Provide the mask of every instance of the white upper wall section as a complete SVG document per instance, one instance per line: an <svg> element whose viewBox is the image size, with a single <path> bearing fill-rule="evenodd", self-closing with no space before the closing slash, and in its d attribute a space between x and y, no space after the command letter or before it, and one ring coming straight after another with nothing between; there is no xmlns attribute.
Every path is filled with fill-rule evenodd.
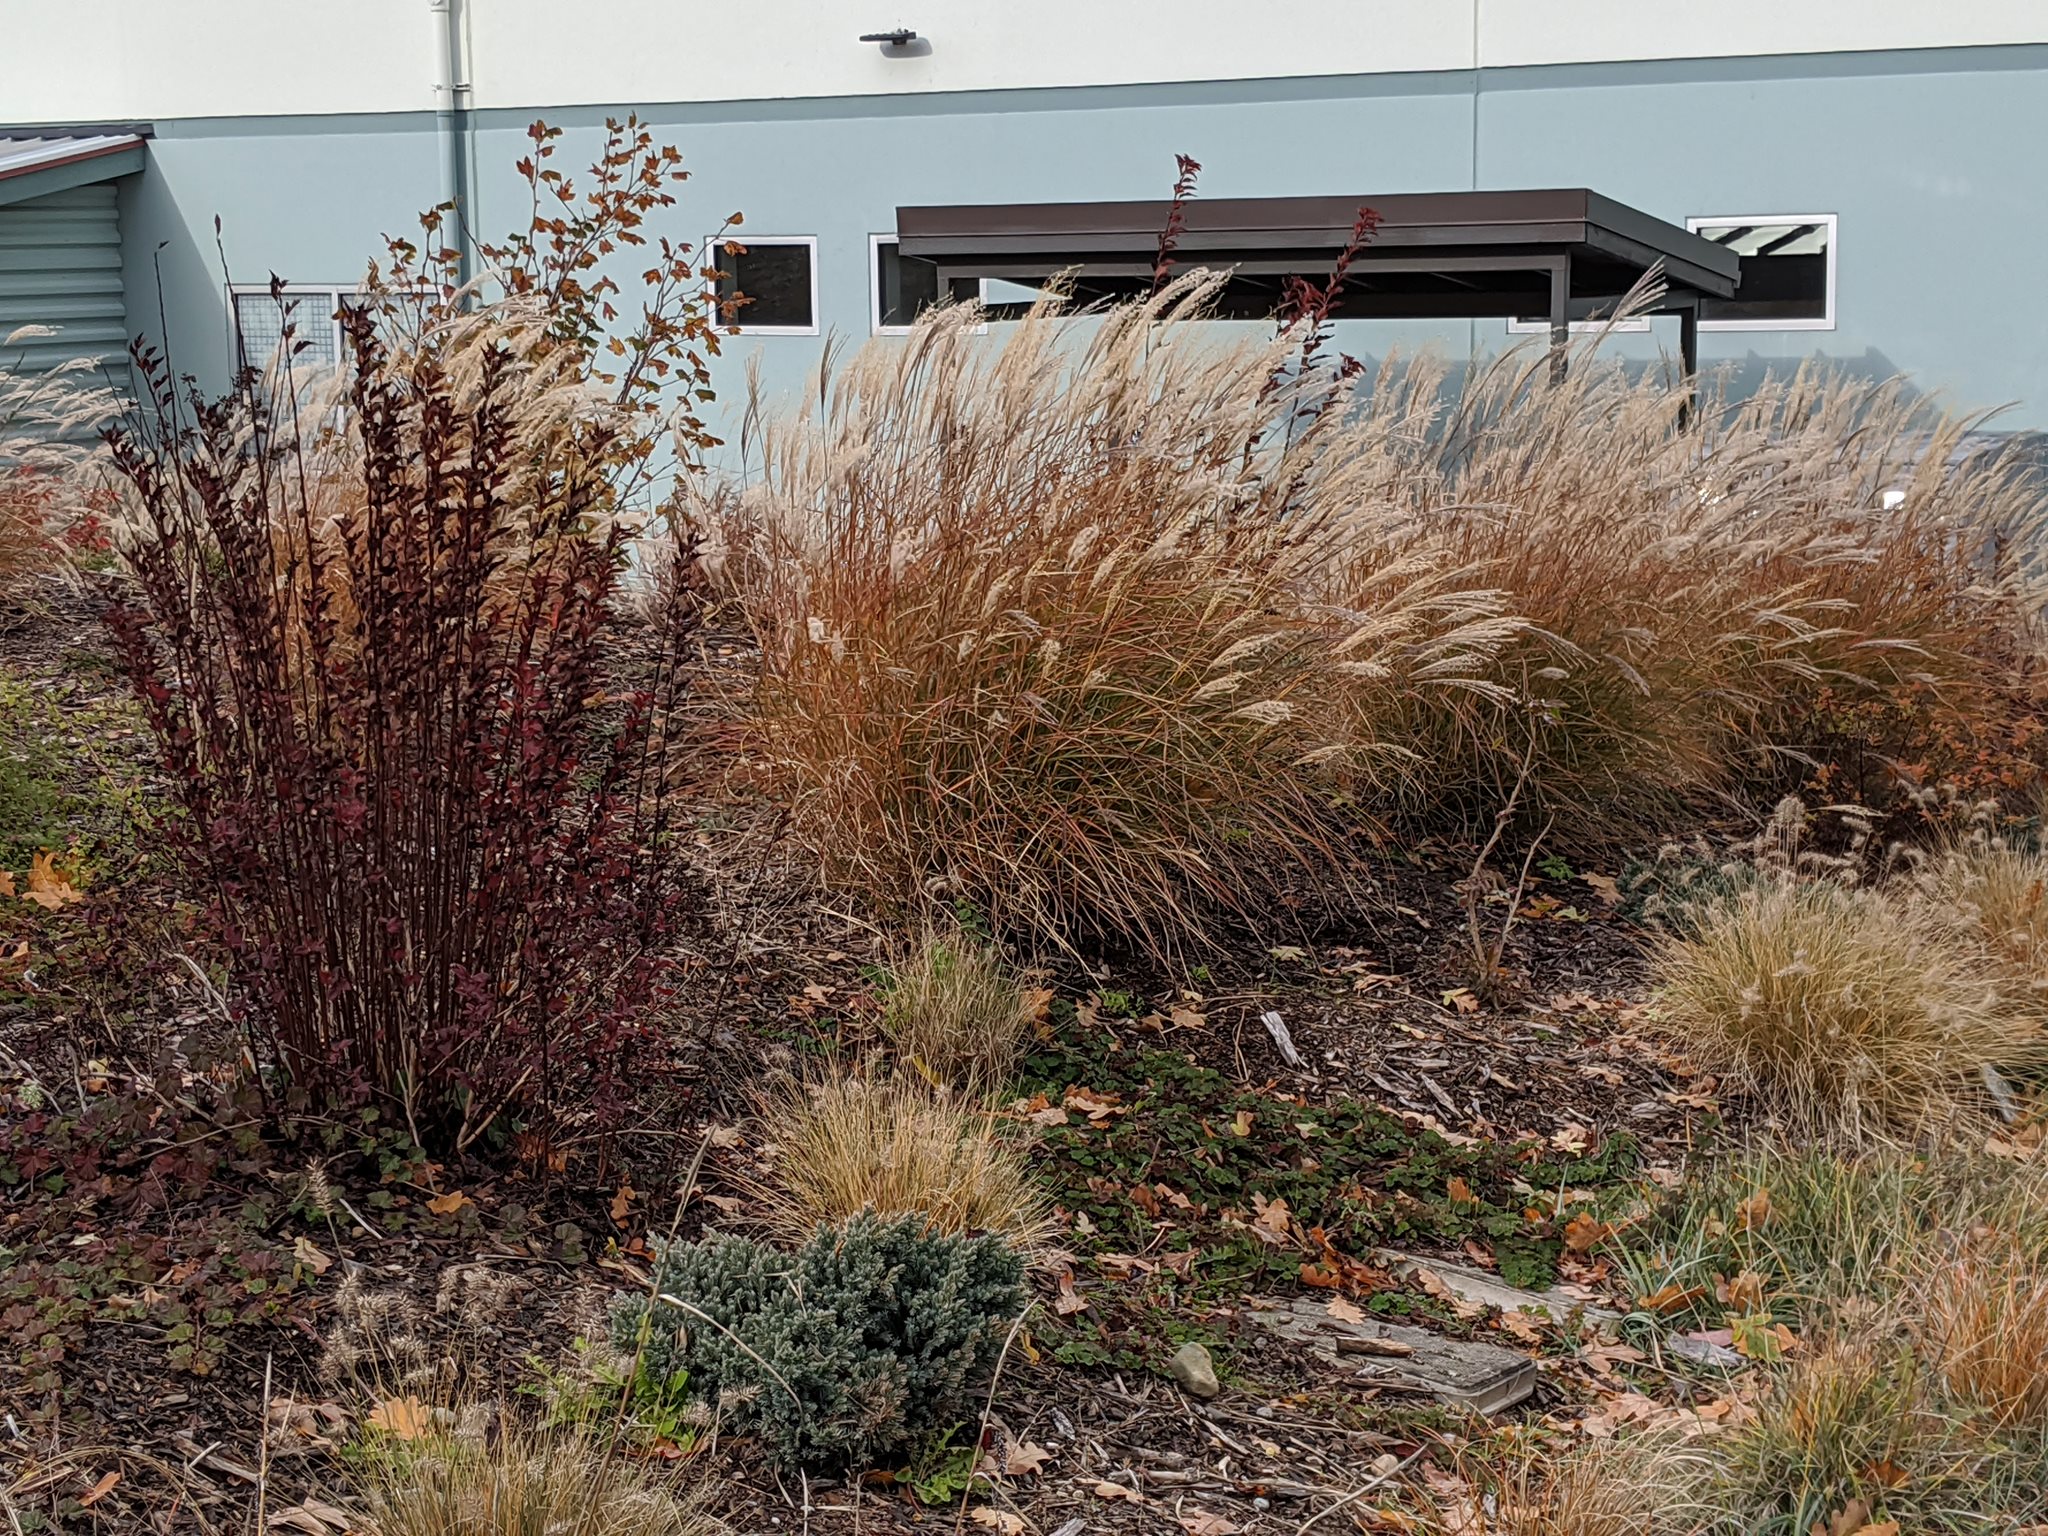
<svg viewBox="0 0 2048 1536"><path fill-rule="evenodd" d="M760 99L1402 72L1566 63L2048 42L2048 0L1383 0L1183 0L1166 7L1129 0L543 0L462 0L474 105L523 109L575 104ZM0 0L0 122L126 121L184 117L429 110L435 105L435 16L426 0ZM925 40L909 56L889 57L859 34L908 26Z"/></svg>

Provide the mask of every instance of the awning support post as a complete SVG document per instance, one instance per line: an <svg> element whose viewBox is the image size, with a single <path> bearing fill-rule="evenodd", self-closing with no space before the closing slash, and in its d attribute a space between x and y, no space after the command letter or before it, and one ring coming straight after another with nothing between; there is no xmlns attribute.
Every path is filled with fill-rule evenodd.
<svg viewBox="0 0 2048 1536"><path fill-rule="evenodd" d="M1553 384L1561 383L1566 377L1569 335L1570 261L1568 255L1557 258L1549 267L1550 291L1549 314L1550 338L1550 379Z"/></svg>

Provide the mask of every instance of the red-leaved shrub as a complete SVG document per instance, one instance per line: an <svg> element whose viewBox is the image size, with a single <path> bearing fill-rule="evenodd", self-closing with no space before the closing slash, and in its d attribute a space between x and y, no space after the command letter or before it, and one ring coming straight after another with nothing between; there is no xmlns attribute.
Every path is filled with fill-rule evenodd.
<svg viewBox="0 0 2048 1536"><path fill-rule="evenodd" d="M429 1143L465 1146L513 1105L557 1112L588 1102L621 1070L635 1012L662 983L655 944L679 910L679 887L663 843L666 721L680 686L676 655L695 622L690 582L673 583L645 684L617 699L607 692L616 595L635 528L619 503L654 451L660 377L697 374L716 338L688 248L664 246L626 368L603 393L590 386L612 287L597 264L669 196L675 161L630 124L613 128L591 197L579 204L545 163L553 135L537 126L529 179L562 213L537 212L532 235L497 251L499 288L458 294L440 254L411 275L373 270L361 301L344 309L347 366L326 388L293 376L290 328L281 365L211 401L138 346L146 406L111 442L136 527L125 551L139 599L116 616L127 663L168 763L184 814L173 829L210 899L255 1052L301 1090L381 1096Z"/></svg>

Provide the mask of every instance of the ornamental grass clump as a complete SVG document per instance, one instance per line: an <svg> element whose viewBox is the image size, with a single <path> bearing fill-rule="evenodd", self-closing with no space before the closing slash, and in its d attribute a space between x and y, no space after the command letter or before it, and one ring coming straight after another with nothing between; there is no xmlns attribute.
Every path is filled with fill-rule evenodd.
<svg viewBox="0 0 2048 1536"><path fill-rule="evenodd" d="M1049 1209L1010 1121L906 1072L882 1076L835 1076L771 1100L763 1113L764 1133L775 1149L775 1179L756 1190L758 1201L782 1236L799 1242L818 1227L872 1211L888 1219L913 1218L932 1233L955 1236L993 1231L1026 1251L1044 1237Z"/></svg>
<svg viewBox="0 0 2048 1536"><path fill-rule="evenodd" d="M2018 1009L1986 978L1981 951L1955 945L1930 910L1896 893L1788 877L1765 881L1697 914L1692 933L1667 937L1656 952L1656 975L1665 1022L1680 1044L1707 1069L1725 1073L1763 1098L1788 1124L1850 1135L1916 1134L1934 1128L1982 1092L1984 1067L2009 1069L2041 1060L2045 1045L2039 1023L2029 1010Z"/></svg>
<svg viewBox="0 0 2048 1536"><path fill-rule="evenodd" d="M881 1028L900 1061L928 1082L969 1092L999 1089L1019 1063L1038 1008L993 946L963 932L932 928L904 947L890 962L879 986Z"/></svg>
<svg viewBox="0 0 2048 1536"><path fill-rule="evenodd" d="M701 1493L676 1493L656 1462L626 1458L595 1436L569 1429L537 1427L507 1413L464 1428L437 1426L401 1439L381 1435L355 1447L349 1463L358 1500L377 1536L710 1536L726 1528L706 1511Z"/></svg>
<svg viewBox="0 0 2048 1536"><path fill-rule="evenodd" d="M1566 379L1554 382L1540 353L1511 352L1449 391L1438 362L1392 358L1354 387L1360 398L1342 430L1348 451L1371 461L1368 494L1407 513L1393 523L1399 549L1480 574L1523 623L1486 674L1513 690L1514 709L1476 693L1414 717L1414 749L1433 771L1399 782L1424 790L1411 812L1485 826L1529 761L1528 811L1554 820L1563 841L1600 844L1672 830L1729 795L1767 800L1818 772L1840 798L1889 796L1900 771L1955 776L2001 739L2000 771L2037 777L2043 758L2021 721L2043 718L2024 681L2040 646L2040 579L2021 558L2041 530L2048 504L2015 458L1963 452L1974 419L1941 416L1900 381L1865 383L1806 366L1737 400L1706 378L1691 426L1680 425L1687 394L1653 371L1634 374L1594 353L1599 337L1577 345Z"/></svg>
<svg viewBox="0 0 2048 1536"><path fill-rule="evenodd" d="M660 401L661 376L696 378L716 338L689 253L662 243L638 329L603 347L615 285L593 273L601 248L639 242L646 211L670 201L675 158L632 125L612 125L592 195L580 203L546 162L553 133L535 125L533 234L491 249L492 283L464 294L452 288L452 253L419 260L401 243L341 313L347 362L331 379L306 378L290 320L276 367L242 370L228 396L209 400L151 350L136 351L145 403L111 443L131 503L122 552L136 581L115 625L183 812L168 825L207 898L252 1048L270 1080L331 1099L370 1095L431 1146L466 1147L516 1105L543 1120L594 1108L630 1058L632 1012L667 984L653 957L681 910L680 869L667 852L667 724L682 690L676 656L695 623L688 579L677 580L657 633L665 654L613 696L609 626L635 522L625 509L671 424L686 453L703 431Z"/></svg>
<svg viewBox="0 0 2048 1536"><path fill-rule="evenodd" d="M612 1340L651 1381L683 1379L726 1420L759 1430L774 1458L788 1466L833 1470L866 1468L889 1456L919 1451L974 1418L1002 1350L1025 1305L1021 1261L1000 1238L939 1236L917 1218L887 1219L869 1214L837 1227L822 1227L793 1255L745 1239L722 1237L664 1249L649 1293L624 1296L612 1310Z"/></svg>
<svg viewBox="0 0 2048 1536"><path fill-rule="evenodd" d="M898 908L964 900L1000 932L1053 948L1093 936L1169 953L1206 937L1213 919L1340 873L1329 795L1349 777L1375 782L1414 771L1402 730L1383 727L1394 699L1466 688L1501 630L1495 599L1451 569L1375 550L1347 527L1374 510L1349 490L1318 381L1284 376L1296 339L1197 345L1189 327L1216 295L1214 279L1191 278L1083 323L1044 305L997 347L975 337L971 312L934 315L903 346L867 347L812 391L803 415L766 419L755 478L743 494L706 505L724 575L759 623L766 662L756 707L761 750L803 833L833 873Z"/></svg>
<svg viewBox="0 0 2048 1536"><path fill-rule="evenodd" d="M1164 954L1201 942L1219 920L1266 920L1346 881L1346 836L1360 828L1417 835L1488 828L1509 799L1559 847L1609 847L1816 781L1834 798L1896 803L1899 777L1978 779L2018 795L2048 767L2048 712L2038 694L2042 582L2025 561L2048 509L2015 457L1966 452L1973 421L1940 416L1898 382L1871 385L1809 367L1736 400L1704 380L1689 424L1685 392L1578 344L1561 383L1540 353L1514 351L1450 386L1438 361L1328 362L1313 322L1260 341L1204 329L1218 280L1194 273L1141 300L1074 317L1049 298L998 341L977 337L972 307L928 313L908 339L871 342L783 413L759 409L745 484L704 494L698 506L725 581L759 626L765 662L755 708L761 759L829 873L892 908L967 901L1002 935L1045 949L1105 938Z"/></svg>

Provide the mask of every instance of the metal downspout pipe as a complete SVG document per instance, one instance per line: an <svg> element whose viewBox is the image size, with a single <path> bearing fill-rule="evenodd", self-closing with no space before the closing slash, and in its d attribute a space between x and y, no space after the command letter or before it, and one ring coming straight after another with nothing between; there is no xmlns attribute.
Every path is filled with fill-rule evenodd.
<svg viewBox="0 0 2048 1536"><path fill-rule="evenodd" d="M462 68L465 51L461 39L462 14L460 0L428 0L434 26L436 63L435 102L439 171L438 202L449 209L443 231L444 241L456 251L458 283L467 284L471 275L471 231L466 147L469 87Z"/></svg>

